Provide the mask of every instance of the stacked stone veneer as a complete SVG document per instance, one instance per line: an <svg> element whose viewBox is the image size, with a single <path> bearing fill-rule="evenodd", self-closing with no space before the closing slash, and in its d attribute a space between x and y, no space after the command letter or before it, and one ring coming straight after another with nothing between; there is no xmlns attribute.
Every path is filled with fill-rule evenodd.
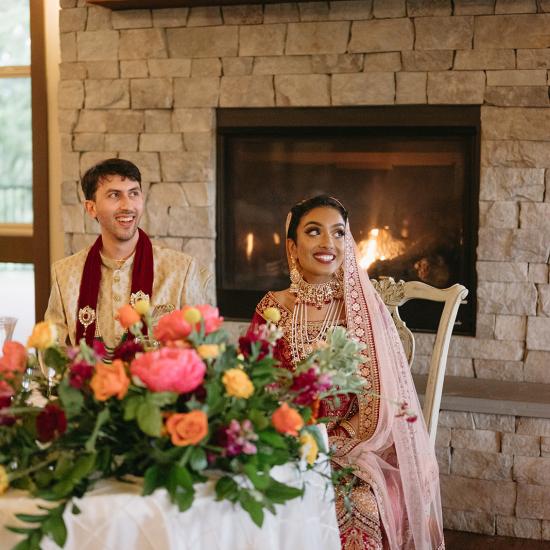
<svg viewBox="0 0 550 550"><path fill-rule="evenodd" d="M142 169L147 197L144 228L159 241L193 254L213 268L215 229L215 107L243 107L423 104L482 104L482 160L478 262L478 318L476 338L454 337L447 370L452 375L550 384L550 292L548 262L550 247L550 115L548 91L550 62L550 0L365 0L116 12L84 4L84 0L61 0L61 77L59 99L63 160L62 207L67 253L74 252L92 240L98 228L84 218L77 183L82 172L97 160L116 155L135 161ZM550 539L550 420L506 416L442 412L438 440L446 523L451 527L485 532ZM434 337L419 334L415 371L424 372Z"/></svg>

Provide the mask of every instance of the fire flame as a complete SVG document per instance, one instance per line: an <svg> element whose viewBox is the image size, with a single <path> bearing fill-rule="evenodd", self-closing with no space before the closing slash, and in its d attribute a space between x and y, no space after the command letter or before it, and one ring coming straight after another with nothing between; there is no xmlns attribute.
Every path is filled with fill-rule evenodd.
<svg viewBox="0 0 550 550"><path fill-rule="evenodd" d="M405 243L393 238L388 227L383 228L375 228L370 230L368 238L359 242L358 246L360 258L359 261L360 267L365 270L377 260L382 260L391 259L400 255L405 251Z"/></svg>

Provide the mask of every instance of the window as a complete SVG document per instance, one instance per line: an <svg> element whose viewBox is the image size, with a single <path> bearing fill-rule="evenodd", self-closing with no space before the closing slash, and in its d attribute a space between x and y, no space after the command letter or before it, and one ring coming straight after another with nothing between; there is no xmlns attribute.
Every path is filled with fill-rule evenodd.
<svg viewBox="0 0 550 550"><path fill-rule="evenodd" d="M47 179L46 98L42 2L30 2L26 0L3 0L0 22L0 316L13 316L19 318L13 338L24 341L36 319L43 315L49 286L49 249Z"/></svg>

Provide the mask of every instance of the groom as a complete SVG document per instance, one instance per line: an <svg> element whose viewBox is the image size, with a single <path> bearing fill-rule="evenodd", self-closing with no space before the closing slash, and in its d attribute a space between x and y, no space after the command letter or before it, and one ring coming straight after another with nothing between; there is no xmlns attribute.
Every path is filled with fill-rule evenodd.
<svg viewBox="0 0 550 550"><path fill-rule="evenodd" d="M92 246L54 263L52 267L52 287L45 319L55 323L58 329L60 345L68 341L75 346L83 337L90 346L94 340L101 340L109 351L115 348L122 338L124 330L115 319L117 310L126 303L132 304L141 299L150 300L154 318L188 304L200 304L210 302L212 277L194 258L183 253L153 245L147 235L138 227L144 208L140 169L129 161L113 158L101 162L88 170L81 181L87 214L99 223L101 234Z"/></svg>

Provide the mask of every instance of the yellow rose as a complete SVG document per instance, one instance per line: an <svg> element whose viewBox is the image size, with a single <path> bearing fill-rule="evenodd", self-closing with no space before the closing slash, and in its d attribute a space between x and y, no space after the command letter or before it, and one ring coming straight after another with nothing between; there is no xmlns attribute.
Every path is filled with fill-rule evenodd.
<svg viewBox="0 0 550 550"><path fill-rule="evenodd" d="M220 351L219 346L215 344L202 344L204 345L199 345L196 349L200 357L205 360L210 359L214 359L219 356Z"/></svg>
<svg viewBox="0 0 550 550"><path fill-rule="evenodd" d="M146 315L149 311L150 307L150 304L148 300L143 300L143 299L137 301L134 306L135 311L141 316L142 316Z"/></svg>
<svg viewBox="0 0 550 550"><path fill-rule="evenodd" d="M313 465L317 458L319 450L317 443L314 437L308 432L304 432L299 439L301 446L300 450L301 454L301 458L306 460L309 465Z"/></svg>
<svg viewBox="0 0 550 550"><path fill-rule="evenodd" d="M277 324L281 318L281 314L279 309L275 307L269 307L263 310L263 316L266 321L270 321L275 324Z"/></svg>
<svg viewBox="0 0 550 550"><path fill-rule="evenodd" d="M246 399L252 395L254 391L254 387L249 377L242 369L237 368L233 368L226 371L222 377L222 381L229 396L232 396Z"/></svg>
<svg viewBox="0 0 550 550"><path fill-rule="evenodd" d="M39 350L44 350L57 343L57 329L55 325L47 321L37 323L34 327L33 331L27 342L27 347L33 347Z"/></svg>
<svg viewBox="0 0 550 550"><path fill-rule="evenodd" d="M0 495L2 494L8 489L9 485L9 478L7 473L4 467L0 465Z"/></svg>
<svg viewBox="0 0 550 550"><path fill-rule="evenodd" d="M199 323L202 317L201 312L197 308L193 307L186 307L183 312L183 316L186 321L193 326L197 323Z"/></svg>

